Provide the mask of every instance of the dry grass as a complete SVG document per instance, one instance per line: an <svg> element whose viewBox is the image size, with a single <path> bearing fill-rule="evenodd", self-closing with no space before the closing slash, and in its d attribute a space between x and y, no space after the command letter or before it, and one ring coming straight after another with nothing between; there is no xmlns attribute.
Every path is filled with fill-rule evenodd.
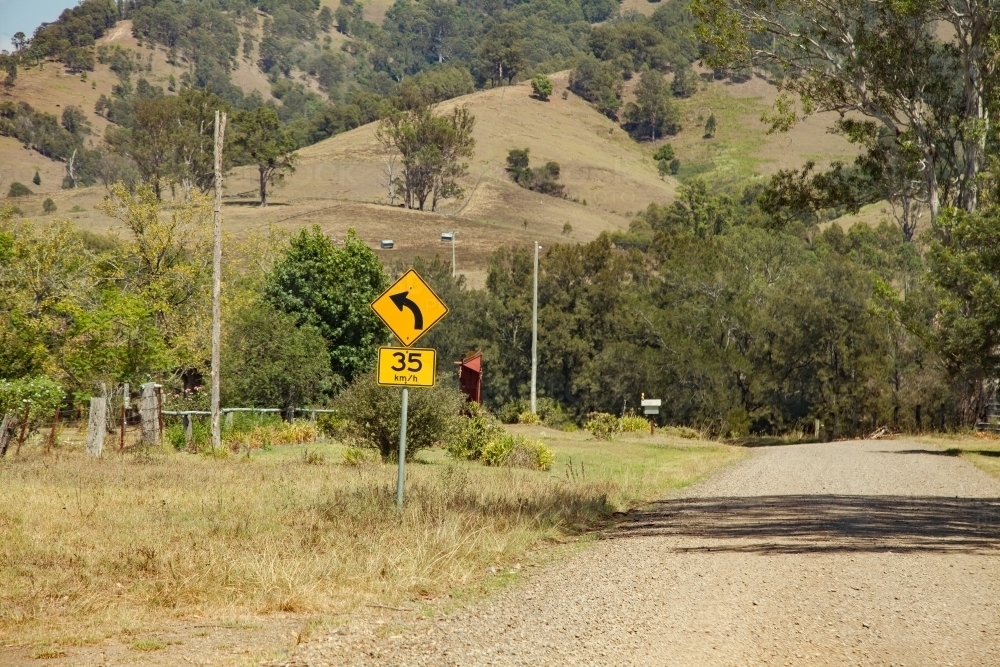
<svg viewBox="0 0 1000 667"><path fill-rule="evenodd" d="M195 617L223 617L284 612L336 614L366 603L436 598L478 580L487 566L513 562L529 550L592 528L614 511L662 494L740 456L735 449L719 445L673 446L661 438L597 444L581 433L567 434L538 427L518 427L546 441L558 454L551 473L452 463L440 452L425 453L426 461L408 468L406 508L400 514L393 509L395 468L378 464L330 465L341 460L339 445L288 446L253 455L220 459L188 454L112 455L96 461L65 445L46 456L39 445L27 445L21 456L0 461L0 633L8 642L71 645L139 635L163 623Z"/></svg>

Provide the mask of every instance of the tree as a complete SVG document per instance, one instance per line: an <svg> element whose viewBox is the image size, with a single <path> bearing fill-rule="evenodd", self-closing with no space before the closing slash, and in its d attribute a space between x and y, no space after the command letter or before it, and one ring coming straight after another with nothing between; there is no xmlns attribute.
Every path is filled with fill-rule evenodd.
<svg viewBox="0 0 1000 667"><path fill-rule="evenodd" d="M717 122L713 112L707 120L705 124L705 131L704 138L714 138L717 128Z"/></svg>
<svg viewBox="0 0 1000 667"><path fill-rule="evenodd" d="M15 52L19 54L28 44L30 40L26 38L25 32L19 31L13 35L11 42L15 49Z"/></svg>
<svg viewBox="0 0 1000 667"><path fill-rule="evenodd" d="M162 338L166 367L179 372L203 366L208 354L211 291L209 287L211 274L211 199L194 191L186 202L173 202L168 208L157 196L151 183L142 183L130 190L121 183L113 184L99 209L123 225L126 236L104 265L103 281L120 286L127 300L114 299L114 308L119 309L124 320L151 321Z"/></svg>
<svg viewBox="0 0 1000 667"><path fill-rule="evenodd" d="M508 23L501 23L491 30L482 41L478 50L480 70L483 77L490 81L492 86L497 86L505 79L509 85L523 69L527 63L522 51L522 44L519 31L515 25Z"/></svg>
<svg viewBox="0 0 1000 667"><path fill-rule="evenodd" d="M36 186L40 186L41 184L41 180L40 175L37 169L36 169L35 173L32 179L32 181Z"/></svg>
<svg viewBox="0 0 1000 667"><path fill-rule="evenodd" d="M570 74L569 87L573 92L594 104L599 111L610 118L616 118L618 110L621 106L621 96L623 84L621 72L611 63L603 62L592 56L586 56Z"/></svg>
<svg viewBox="0 0 1000 667"><path fill-rule="evenodd" d="M429 196L431 203L431 211L435 211L439 200L461 196L463 191L456 180L466 173L468 166L459 160L473 155L475 140L472 135L475 119L464 105L445 115L437 115L429 105L408 111L393 113L385 117L376 129L376 136L386 149L395 149L401 155L403 163L402 187L406 207L423 209Z"/></svg>
<svg viewBox="0 0 1000 667"><path fill-rule="evenodd" d="M676 67L673 80L670 87L671 91L675 97L686 98L690 97L696 93L698 88L698 78L691 67L690 63L684 62Z"/></svg>
<svg viewBox="0 0 1000 667"><path fill-rule="evenodd" d="M73 105L69 105L63 111L61 118L62 127L75 136L81 137L92 133L90 122L85 113L80 107Z"/></svg>
<svg viewBox="0 0 1000 667"><path fill-rule="evenodd" d="M286 172L294 172L298 156L294 151L297 145L292 135L283 129L278 115L270 106L260 106L256 110L240 112L235 117L235 147L246 155L250 162L257 165L259 177L259 188L261 207L267 206L268 185L283 179Z"/></svg>
<svg viewBox="0 0 1000 667"><path fill-rule="evenodd" d="M51 198L46 198L43 203L43 211L48 214L54 213L57 209L56 205Z"/></svg>
<svg viewBox="0 0 1000 667"><path fill-rule="evenodd" d="M326 341L332 371L345 383L351 383L359 374L372 369L378 346L387 340L387 330L370 308L370 303L388 287L388 279L378 258L353 230L349 231L342 248L338 247L316 225L310 230L305 228L293 239L265 278L264 299L275 308L293 316L297 326L314 326Z"/></svg>
<svg viewBox="0 0 1000 667"><path fill-rule="evenodd" d="M93 71L95 61L94 56L90 49L78 47L67 49L63 57L64 63L71 73L79 73L85 71Z"/></svg>
<svg viewBox="0 0 1000 667"><path fill-rule="evenodd" d="M676 162L679 168L679 163L676 159L674 148L671 144L665 143L654 153L653 158L657 165L657 171L661 178L668 174L675 174L678 172L673 167L673 163Z"/></svg>
<svg viewBox="0 0 1000 667"><path fill-rule="evenodd" d="M969 394L976 395L986 382L992 382L1000 371L1000 257L995 239L1000 232L1000 213L992 207L973 214L953 209L943 212L938 220L937 231L928 251L929 276L939 291L936 306L937 315L929 332L951 375L973 385L976 389Z"/></svg>
<svg viewBox="0 0 1000 667"><path fill-rule="evenodd" d="M17 76L17 59L13 56L0 54L0 69L6 73L3 83L6 91L8 94L15 84Z"/></svg>
<svg viewBox="0 0 1000 667"><path fill-rule="evenodd" d="M642 72L639 84L636 89L636 101L628 105L625 112L625 120L631 131L637 134L648 134L649 138L655 141L658 134L668 133L673 134L679 130L679 113L672 103L667 87L660 72L647 69Z"/></svg>
<svg viewBox="0 0 1000 667"><path fill-rule="evenodd" d="M333 14L328 6L323 6L320 10L317 18L319 26L323 32L329 32L333 24L334 19Z"/></svg>
<svg viewBox="0 0 1000 667"><path fill-rule="evenodd" d="M553 87L551 80L543 74L537 74L532 78L531 83L534 95L539 99L543 101L547 101L552 93Z"/></svg>
<svg viewBox="0 0 1000 667"><path fill-rule="evenodd" d="M799 0L788 3L761 3L754 0L695 0L691 9L700 21L698 34L711 48L708 63L717 66L757 66L795 74L784 79L785 89L801 96L804 113L834 111L841 115L837 127L855 142L871 148L883 127L899 146L913 145L918 151L923 179L923 196L935 221L943 205L953 204L973 212L979 203L982 184L978 176L985 166L987 137L991 136L990 102L994 97L997 63L990 45L997 39L1000 28L994 3L960 0L920 3L870 3L859 0ZM774 129L786 130L798 120L798 110L789 98L781 96L771 121ZM854 113L866 119L860 122L852 119Z"/></svg>
<svg viewBox="0 0 1000 667"><path fill-rule="evenodd" d="M294 316L276 310L267 303L252 302L245 305L226 320L223 348L222 384L226 403L259 407L280 407L284 409L313 404L332 389L332 372L326 342L318 329L310 325L296 326Z"/></svg>

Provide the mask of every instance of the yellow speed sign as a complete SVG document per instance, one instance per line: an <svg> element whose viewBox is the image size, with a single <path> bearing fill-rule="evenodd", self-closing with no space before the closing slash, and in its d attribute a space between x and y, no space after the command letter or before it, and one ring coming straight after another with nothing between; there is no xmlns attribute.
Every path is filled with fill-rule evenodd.
<svg viewBox="0 0 1000 667"><path fill-rule="evenodd" d="M433 387L436 379L436 349L416 348L380 347L378 351L377 382L381 385L407 387Z"/></svg>

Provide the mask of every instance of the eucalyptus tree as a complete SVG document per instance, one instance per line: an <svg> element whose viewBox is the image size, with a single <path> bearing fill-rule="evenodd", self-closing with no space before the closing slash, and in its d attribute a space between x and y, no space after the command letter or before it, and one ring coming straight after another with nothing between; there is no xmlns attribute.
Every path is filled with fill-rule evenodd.
<svg viewBox="0 0 1000 667"><path fill-rule="evenodd" d="M995 105L999 3L988 0L767 0L695 0L691 8L699 20L698 34L709 46L713 66L761 66L782 77L781 87L799 96L805 113L832 111L842 115L836 127L855 143L876 150L884 130L900 149L882 155L910 160L910 164L893 166L894 172L916 170L921 177L921 195L935 220L943 206L953 205L972 212L979 206L983 186L979 177L986 165L986 149ZM797 119L796 107L788 96L780 97L771 123L777 129L788 129Z"/></svg>

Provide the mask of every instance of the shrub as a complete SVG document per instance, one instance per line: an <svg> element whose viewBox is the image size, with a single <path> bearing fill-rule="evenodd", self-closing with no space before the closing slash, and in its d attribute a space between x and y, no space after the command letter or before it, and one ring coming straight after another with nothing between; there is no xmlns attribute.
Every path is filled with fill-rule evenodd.
<svg viewBox="0 0 1000 667"><path fill-rule="evenodd" d="M571 418L566 412L563 406L557 400L547 397L537 399L537 412L542 423L551 428L561 428L567 423L571 422Z"/></svg>
<svg viewBox="0 0 1000 667"><path fill-rule="evenodd" d="M497 416L502 423L507 424L513 424L518 423L518 419L520 414L528 410L529 405L527 401L523 399L516 399L503 405L497 413Z"/></svg>
<svg viewBox="0 0 1000 667"><path fill-rule="evenodd" d="M543 101L548 101L549 98L553 91L553 86L551 81L545 74L536 74L531 81L531 85L533 90L534 96Z"/></svg>
<svg viewBox="0 0 1000 667"><path fill-rule="evenodd" d="M490 443L483 451L482 460L485 465L492 466L518 467L546 471L550 469L554 461L554 455L550 449L542 443L537 441L532 441L521 435L506 434Z"/></svg>
<svg viewBox="0 0 1000 667"><path fill-rule="evenodd" d="M616 416L606 413L592 413L589 419L585 425L586 430L598 439L611 440L620 432L621 426L620 421Z"/></svg>
<svg viewBox="0 0 1000 667"><path fill-rule="evenodd" d="M370 463L374 463L378 461L378 457L374 451L370 448L356 447L352 446L346 448L343 454L343 465L355 467Z"/></svg>
<svg viewBox="0 0 1000 667"><path fill-rule="evenodd" d="M619 430L622 432L641 432L649 429L649 422L645 417L633 414L629 414L619 418Z"/></svg>
<svg viewBox="0 0 1000 667"><path fill-rule="evenodd" d="M56 204L54 202L52 198L46 198L43 204L43 211L48 214L53 213L57 210Z"/></svg>
<svg viewBox="0 0 1000 667"><path fill-rule="evenodd" d="M40 175L38 170L37 169L32 179L33 185L34 183L37 187L41 185L41 180Z"/></svg>
<svg viewBox="0 0 1000 667"><path fill-rule="evenodd" d="M538 414L529 411L520 412L517 418L517 423L521 424L534 425L540 424L542 420Z"/></svg>
<svg viewBox="0 0 1000 667"><path fill-rule="evenodd" d="M565 197L564 186L557 182L561 172L561 167L557 162L549 161L543 167L532 169L529 165L529 148L523 149L511 149L508 154L506 171L517 184L524 188L557 197Z"/></svg>
<svg viewBox="0 0 1000 667"><path fill-rule="evenodd" d="M65 395L61 386L46 376L12 380L0 380L0 421L6 413L11 413L21 419L27 410L29 428L33 430L39 425L52 419L54 413L63 403Z"/></svg>
<svg viewBox="0 0 1000 667"><path fill-rule="evenodd" d="M357 380L335 401L336 408L348 418L347 433L361 445L377 449L383 460L387 461L396 456L398 446L400 409L400 389L379 386L375 381L374 374L368 373ZM458 425L459 413L465 403L464 395L454 389L440 385L430 389L417 389L410 392L408 410L407 437L407 459L411 458L418 450L434 446L451 436Z"/></svg>
<svg viewBox="0 0 1000 667"><path fill-rule="evenodd" d="M461 420L454 436L450 441L447 449L450 456L462 460L478 460L482 455L483 450L492 442L504 436L505 432L502 425L498 420L483 409L476 409L474 414L469 418Z"/></svg>
<svg viewBox="0 0 1000 667"><path fill-rule="evenodd" d="M19 182L14 181L10 186L8 192L8 197L14 198L15 197L26 196L34 193L26 186Z"/></svg>

